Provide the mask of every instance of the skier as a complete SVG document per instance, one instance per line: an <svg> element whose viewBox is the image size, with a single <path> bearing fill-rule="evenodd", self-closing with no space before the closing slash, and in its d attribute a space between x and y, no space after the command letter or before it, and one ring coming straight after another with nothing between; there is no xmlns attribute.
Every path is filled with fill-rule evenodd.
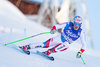
<svg viewBox="0 0 100 67"><path fill-rule="evenodd" d="M80 16L76 16L73 18L73 22L67 22L60 24L58 24L54 26L53 27L50 32L51 34L55 34L57 29L64 28L62 32L60 33L62 34L59 34L56 36L47 40L47 41L40 43L35 44L35 43L23 46L20 47L24 50L27 50L37 48L47 48L53 46L53 48L51 48L44 52L43 53L49 56L52 52L53 53L64 51L69 48L67 47L73 42L80 38L82 46L80 50L78 52L76 56L78 58L80 58L83 52L85 51L86 47L86 42L84 37L84 33L81 27L82 23L82 18Z"/></svg>

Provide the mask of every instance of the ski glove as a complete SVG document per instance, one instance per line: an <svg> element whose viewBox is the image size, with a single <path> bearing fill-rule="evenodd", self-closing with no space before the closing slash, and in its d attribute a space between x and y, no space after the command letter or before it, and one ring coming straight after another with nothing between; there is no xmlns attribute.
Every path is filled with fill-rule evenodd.
<svg viewBox="0 0 100 67"><path fill-rule="evenodd" d="M81 58L82 53L86 50L82 49L77 53L76 58Z"/></svg>
<svg viewBox="0 0 100 67"><path fill-rule="evenodd" d="M55 34L56 32L56 26L53 26L53 27L50 32L51 34Z"/></svg>
<svg viewBox="0 0 100 67"><path fill-rule="evenodd" d="M56 32L56 30L55 29L51 29L50 33L53 34L57 33Z"/></svg>
<svg viewBox="0 0 100 67"><path fill-rule="evenodd" d="M81 58L82 53L83 52L79 51L76 56L76 58Z"/></svg>

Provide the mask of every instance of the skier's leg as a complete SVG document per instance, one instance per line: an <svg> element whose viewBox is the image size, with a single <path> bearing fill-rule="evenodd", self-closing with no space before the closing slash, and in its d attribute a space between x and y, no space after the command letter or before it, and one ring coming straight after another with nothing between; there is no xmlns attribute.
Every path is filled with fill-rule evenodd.
<svg viewBox="0 0 100 67"><path fill-rule="evenodd" d="M42 42L38 43L40 42L36 43L31 43L24 46L21 46L21 48L24 48L22 49L27 50L37 48L42 48L44 46Z"/></svg>
<svg viewBox="0 0 100 67"><path fill-rule="evenodd" d="M65 50L68 49L68 45L70 45L66 42L62 43L60 43L52 48L47 50L47 51L44 52L45 54L50 55L52 53L60 52Z"/></svg>
<svg viewBox="0 0 100 67"><path fill-rule="evenodd" d="M29 45L31 49L38 48L46 48L57 45L57 44L62 43L61 39L61 35L58 35L54 37L47 40L48 41L37 43L33 43L29 44Z"/></svg>
<svg viewBox="0 0 100 67"><path fill-rule="evenodd" d="M46 48L57 45L60 43L62 43L61 39L61 35L58 35L54 37L47 40L48 41L37 43L31 43L27 45L21 47L24 49L28 49L27 50L29 49L40 48Z"/></svg>
<svg viewBox="0 0 100 67"><path fill-rule="evenodd" d="M43 42L44 45L43 48L48 48L49 47L59 45L57 44L62 43L61 39L61 35L60 34L56 36L47 40L48 41Z"/></svg>

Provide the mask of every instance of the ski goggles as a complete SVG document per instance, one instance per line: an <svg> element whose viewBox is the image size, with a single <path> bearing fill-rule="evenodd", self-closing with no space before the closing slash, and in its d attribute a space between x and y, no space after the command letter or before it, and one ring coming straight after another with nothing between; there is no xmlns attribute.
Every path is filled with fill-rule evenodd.
<svg viewBox="0 0 100 67"><path fill-rule="evenodd" d="M81 26L81 23L74 22L74 25L77 26Z"/></svg>

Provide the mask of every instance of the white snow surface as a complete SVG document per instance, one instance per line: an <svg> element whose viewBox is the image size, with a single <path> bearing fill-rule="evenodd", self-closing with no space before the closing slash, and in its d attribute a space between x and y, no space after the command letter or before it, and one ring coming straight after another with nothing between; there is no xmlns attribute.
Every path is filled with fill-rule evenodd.
<svg viewBox="0 0 100 67"><path fill-rule="evenodd" d="M26 18L26 16L21 13L15 6L6 0L0 0L0 67L100 67L100 53L99 51L95 51L91 49L86 48L88 49L83 53L83 55L82 56L84 60L87 63L85 64L84 65L81 59L77 59L76 57L76 53L80 50L81 46L80 43L78 43L76 42L70 45L68 50L64 51L65 52L61 52L54 54L49 55L52 56L55 58L55 61L51 61L40 56L36 54L35 55L36 50L43 51L48 49L38 48L40 49L33 49L29 51L31 51L31 55L27 55L21 52L17 47L17 46L22 45L20 46L27 44L37 42L42 42L58 34L53 35L49 34L46 34L40 35L36 37L23 41L13 44L6 46L3 45L6 43L7 43L18 40L19 39L34 35L40 33L44 32L48 32L51 30L41 25L37 22L32 21ZM77 47L78 46L80 47Z"/></svg>

